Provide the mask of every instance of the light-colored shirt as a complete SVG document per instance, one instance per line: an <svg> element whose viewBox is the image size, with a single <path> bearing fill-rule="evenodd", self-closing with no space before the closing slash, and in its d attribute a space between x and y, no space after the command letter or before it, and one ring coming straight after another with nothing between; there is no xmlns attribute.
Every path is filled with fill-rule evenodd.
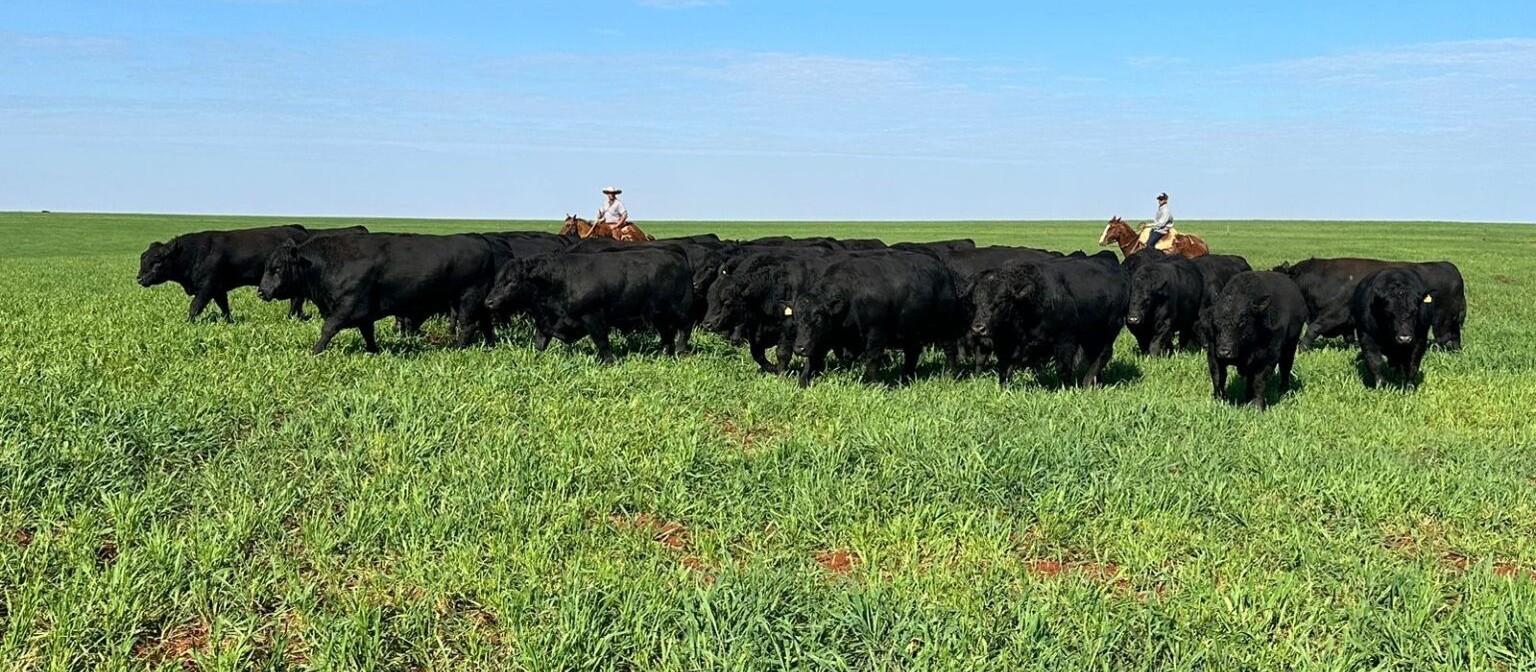
<svg viewBox="0 0 1536 672"><path fill-rule="evenodd" d="M600 209L598 221L601 223L617 224L623 217L627 215L627 210L620 199L616 198L610 203L605 200Z"/></svg>
<svg viewBox="0 0 1536 672"><path fill-rule="evenodd" d="M1164 203L1158 206L1155 219L1150 225L1153 229L1166 234L1170 228L1172 228L1174 221L1168 205Z"/></svg>

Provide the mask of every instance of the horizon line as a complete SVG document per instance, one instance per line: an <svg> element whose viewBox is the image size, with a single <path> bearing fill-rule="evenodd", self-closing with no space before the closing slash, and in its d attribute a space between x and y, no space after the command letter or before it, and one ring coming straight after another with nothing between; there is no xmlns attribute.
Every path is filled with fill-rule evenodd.
<svg viewBox="0 0 1536 672"><path fill-rule="evenodd" d="M256 218L392 220L397 221L425 221L543 222L562 221L553 218L533 217L439 216L433 217L419 216L305 214L102 211L31 210L0 210L0 215L36 215L40 214L102 216ZM673 224L708 223L727 224L782 223L841 224L879 223L890 224L1033 223L1078 222L1097 222L1101 220L1075 217L1049 218L1025 219L991 219L969 218L945 219L803 219L785 218L721 219L674 219L660 218L636 221L636 223ZM1273 223L1312 222L1425 224L1534 225L1536 221L1500 221L1449 219L1423 219L1293 218L1249 217L1233 218L1216 217L1182 219L1186 222L1240 222Z"/></svg>

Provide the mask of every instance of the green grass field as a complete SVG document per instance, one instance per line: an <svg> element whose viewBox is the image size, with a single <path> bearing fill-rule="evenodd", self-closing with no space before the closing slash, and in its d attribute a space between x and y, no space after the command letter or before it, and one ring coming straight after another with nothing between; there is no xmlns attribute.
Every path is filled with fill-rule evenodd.
<svg viewBox="0 0 1536 672"><path fill-rule="evenodd" d="M534 356L528 330L508 329L498 349L450 350L440 320L420 342L380 329L385 354L370 357L350 330L322 357L309 354L319 322L296 323L247 288L231 296L237 324L183 322L188 300L175 285L145 290L134 283L139 251L178 232L272 224L271 218L0 214L0 636L0 669L369 669L392 670L588 669L1117 670L1146 669L1536 669L1536 225L1188 222L1218 252L1245 254L1258 268L1313 255L1455 260L1466 276L1469 306L1463 353L1430 352L1420 389L1369 391L1359 382L1352 349L1326 347L1298 358L1299 390L1265 413L1211 401L1203 354L1145 360L1121 337L1116 384L1100 390L1042 390L1027 373L1001 392L993 378L928 377L905 389L866 385L841 370L800 391L791 380L760 376L745 352L700 334L697 354L676 361L658 354L654 339L620 339L621 363L599 367L587 342ZM645 223L658 236L714 231L725 237L783 234L918 240L958 237L1069 250L1093 246L1103 223ZM436 232L554 227L554 222L365 221L373 230ZM304 220L320 227L356 220Z"/></svg>

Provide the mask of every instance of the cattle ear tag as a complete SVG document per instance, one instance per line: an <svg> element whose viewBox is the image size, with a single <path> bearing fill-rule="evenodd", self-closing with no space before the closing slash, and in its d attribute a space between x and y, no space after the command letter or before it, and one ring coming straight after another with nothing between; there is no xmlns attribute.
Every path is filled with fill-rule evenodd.
<svg viewBox="0 0 1536 672"><path fill-rule="evenodd" d="M785 306L783 314L786 316L793 316L793 311L792 307Z"/></svg>
<svg viewBox="0 0 1536 672"><path fill-rule="evenodd" d="M1428 295L1427 294L1423 300L1423 303L1428 304L1432 303L1432 296Z"/></svg>

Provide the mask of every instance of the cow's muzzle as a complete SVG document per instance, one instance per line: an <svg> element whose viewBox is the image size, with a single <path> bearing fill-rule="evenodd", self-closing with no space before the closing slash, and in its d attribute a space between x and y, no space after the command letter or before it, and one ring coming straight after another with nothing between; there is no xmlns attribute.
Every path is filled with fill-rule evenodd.
<svg viewBox="0 0 1536 672"><path fill-rule="evenodd" d="M1413 339L1413 335L1406 335L1400 334L1396 336L1396 341L1400 344L1407 344L1411 343Z"/></svg>
<svg viewBox="0 0 1536 672"><path fill-rule="evenodd" d="M1128 316L1126 320L1128 324L1132 324L1134 325L1142 323L1142 317L1138 316Z"/></svg>
<svg viewBox="0 0 1536 672"><path fill-rule="evenodd" d="M971 329L972 332L980 336L987 336L989 333L989 329L986 323L982 322L977 322L972 324Z"/></svg>

